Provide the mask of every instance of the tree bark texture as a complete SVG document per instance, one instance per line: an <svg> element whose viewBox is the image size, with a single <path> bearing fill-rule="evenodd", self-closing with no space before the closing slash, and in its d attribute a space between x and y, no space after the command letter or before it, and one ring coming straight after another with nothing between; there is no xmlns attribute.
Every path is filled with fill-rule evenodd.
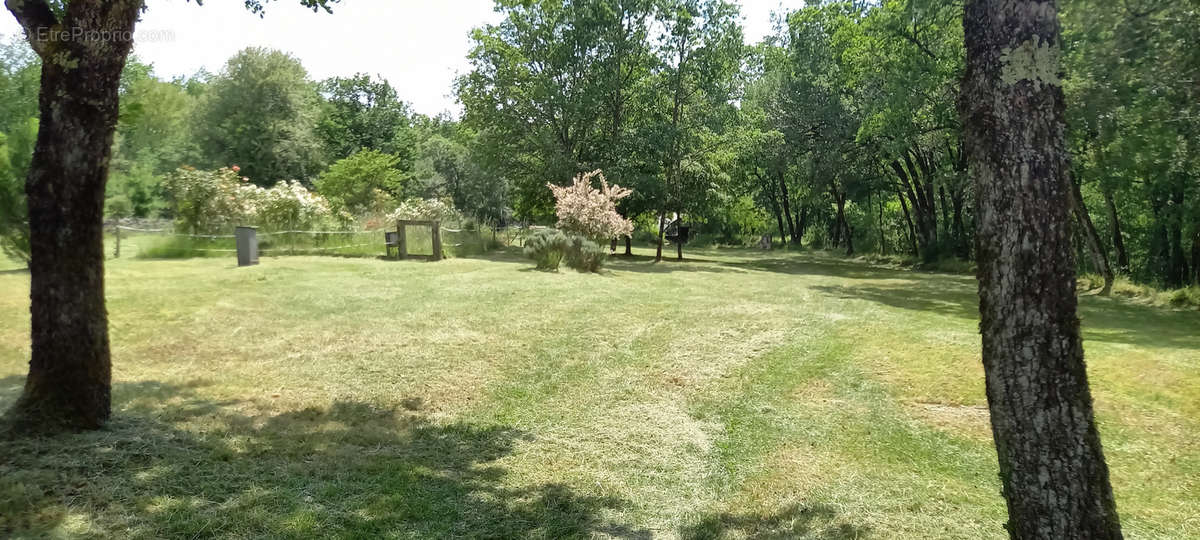
<svg viewBox="0 0 1200 540"><path fill-rule="evenodd" d="M975 182L978 217L977 248L983 360L989 409L1004 495L1009 513L1008 532L1013 539L1114 539L1122 536L1093 412L1076 309L1075 266L1071 249L1070 200L1066 182L1067 164L1063 92L1061 86L1059 28L1056 3L1021 0L967 0L964 12L967 64L961 103L970 172Z"/></svg>
<svg viewBox="0 0 1200 540"><path fill-rule="evenodd" d="M29 373L22 393L9 413L13 426L22 431L99 428L110 416L111 365L104 293L103 200L118 109L118 91L121 73L132 44L132 33L142 4L140 0L77 0L67 3L60 21L44 0L7 0L6 5L25 30L33 49L43 59L39 105L40 123L36 145L26 182L32 254L30 265L32 349Z"/></svg>

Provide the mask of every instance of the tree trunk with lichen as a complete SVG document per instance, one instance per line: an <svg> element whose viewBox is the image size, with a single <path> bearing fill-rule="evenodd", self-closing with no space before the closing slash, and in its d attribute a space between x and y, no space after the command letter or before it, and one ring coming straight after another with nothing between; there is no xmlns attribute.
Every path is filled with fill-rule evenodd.
<svg viewBox="0 0 1200 540"><path fill-rule="evenodd" d="M1008 532L1013 539L1121 539L1119 522L1093 412L1076 309L1075 268L1071 249L1070 196L1067 186L1068 157L1064 142L1064 99L1059 77L1059 26L1055 3L1011 0L967 0L964 13L967 65L961 102L970 173L975 182L978 214L977 247L983 361L992 428L1009 515Z"/></svg>
<svg viewBox="0 0 1200 540"><path fill-rule="evenodd" d="M90 429L100 427L109 417L111 366L104 294L103 201L113 136L118 115L118 91L121 73L132 44L132 32L142 5L141 0L76 0L67 4L60 17L42 0L7 0L6 6L20 22L35 52L42 58L39 133L26 184L31 240L31 304L32 352L29 372L23 392L7 415L16 431L51 431L65 429Z"/></svg>

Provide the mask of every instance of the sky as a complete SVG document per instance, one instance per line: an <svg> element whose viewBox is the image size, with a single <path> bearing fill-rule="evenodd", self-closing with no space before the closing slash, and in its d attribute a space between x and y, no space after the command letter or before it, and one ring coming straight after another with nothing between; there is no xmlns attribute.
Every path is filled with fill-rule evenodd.
<svg viewBox="0 0 1200 540"><path fill-rule="evenodd" d="M314 80L361 72L381 76L389 81L416 112L433 116L446 110L456 117L461 110L452 94L452 83L456 75L468 71L469 34L472 28L499 21L491 0L346 0L336 5L333 14L316 14L299 6L299 2L283 0L267 4L267 15L261 18L246 11L243 0L207 0L203 8L186 0L147 0L148 7L135 36L135 53L141 61L152 64L156 75L163 78L194 74L202 68L218 74L227 59L244 47L257 46L283 50L299 58ZM794 9L802 6L805 0L740 0L747 43L755 43L772 31L770 13L781 8ZM20 33L19 27L8 13L0 17L0 33L9 36Z"/></svg>

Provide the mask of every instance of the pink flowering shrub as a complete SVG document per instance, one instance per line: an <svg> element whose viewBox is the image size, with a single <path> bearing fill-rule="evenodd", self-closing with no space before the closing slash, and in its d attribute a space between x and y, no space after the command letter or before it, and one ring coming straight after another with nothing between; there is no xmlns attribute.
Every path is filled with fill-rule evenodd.
<svg viewBox="0 0 1200 540"><path fill-rule="evenodd" d="M630 236L633 230L633 223L616 212L616 202L630 195L632 191L614 184L609 186L600 169L592 172L578 175L574 179L572 185L563 187L547 184L556 199L556 212L558 219L558 228L598 242L615 237ZM594 179L599 179L600 189L596 189L591 185Z"/></svg>

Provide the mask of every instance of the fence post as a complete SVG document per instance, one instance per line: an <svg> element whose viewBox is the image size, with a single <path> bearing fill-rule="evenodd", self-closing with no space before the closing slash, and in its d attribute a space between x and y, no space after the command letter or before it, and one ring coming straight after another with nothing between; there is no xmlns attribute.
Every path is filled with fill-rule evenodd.
<svg viewBox="0 0 1200 540"><path fill-rule="evenodd" d="M442 260L442 246L440 230L440 221L435 220L431 222L432 238L432 260L436 262Z"/></svg>
<svg viewBox="0 0 1200 540"><path fill-rule="evenodd" d="M398 259L402 260L406 259L407 253L407 249L406 228L404 220L397 220L397 247Z"/></svg>

